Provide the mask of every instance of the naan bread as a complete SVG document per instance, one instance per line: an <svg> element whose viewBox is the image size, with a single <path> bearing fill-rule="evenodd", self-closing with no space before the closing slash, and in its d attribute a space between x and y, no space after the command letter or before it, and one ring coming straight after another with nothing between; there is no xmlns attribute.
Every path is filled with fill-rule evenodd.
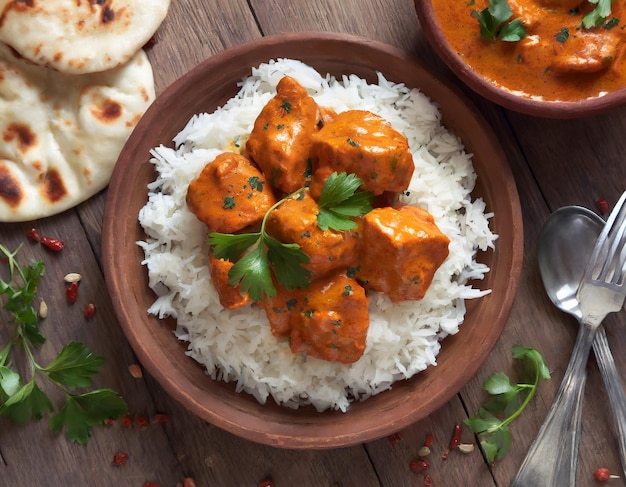
<svg viewBox="0 0 626 487"><path fill-rule="evenodd" d="M153 72L145 52L141 50L125 65L105 72L82 75L67 75L29 62L20 57L7 46L0 43L0 173L0 221L26 221L52 215L77 205L105 187L108 183L118 156L129 135L154 98Z"/></svg>
<svg viewBox="0 0 626 487"><path fill-rule="evenodd" d="M171 0L0 0L0 41L10 45L24 57L37 64L51 67L61 72L77 74L103 71L125 63L150 40L165 17Z"/></svg>

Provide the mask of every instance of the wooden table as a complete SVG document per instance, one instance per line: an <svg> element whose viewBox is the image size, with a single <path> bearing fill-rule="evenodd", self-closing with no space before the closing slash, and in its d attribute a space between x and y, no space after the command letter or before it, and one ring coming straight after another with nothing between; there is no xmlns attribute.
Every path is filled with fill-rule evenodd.
<svg viewBox="0 0 626 487"><path fill-rule="evenodd" d="M605 198L612 206L626 186L626 107L588 120L559 121L535 118L504 110L465 90L496 131L507 153L520 193L525 229L525 256L518 294L508 323L498 343L473 380L437 412L402 431L397 444L385 438L362 445L327 451L287 451L248 442L197 419L167 395L147 373L135 379L127 367L137 362L115 318L103 277L100 241L106 190L73 210L34 223L0 224L0 242L13 249L24 240L30 226L63 239L67 248L59 254L46 253L38 246L26 245L20 255L24 261L43 256L47 271L39 289L51 308L42 328L48 339L38 355L45 364L70 340L81 341L108 360L95 385L117 389L128 403L131 416L152 419L157 412L169 415L169 422L126 427L120 423L96 428L88 446L72 444L50 432L46 420L18 427L0 418L0 485L10 487L60 486L142 486L146 482L173 487L190 477L199 486L254 486L269 478L277 486L423 486L425 477L408 469L429 432L435 437L429 472L435 486L508 486L547 412L565 370L577 331L575 320L555 309L545 295L537 268L536 243L541 226L550 212L563 205L576 204L597 210L597 198ZM203 59L231 46L263 36L292 31L330 31L354 34L382 41L409 51L432 71L460 86L423 38L411 0L314 0L285 2L277 0L175 0L149 54L154 65L157 93ZM545 355L552 373L551 381L542 381L536 397L511 428L514 441L508 456L491 468L477 450L467 456L455 451L445 462L441 457L456 423L475 413L486 398L481 386L485 378L498 370L516 376L511 350L513 344L535 347ZM599 466L620 472L613 424L606 405L607 397L594 360L589 363L578 476L580 485L595 485L592 474ZM86 322L80 308L67 306L62 278L69 271L82 272L81 297L92 300L98 308L94 318ZM625 311L605 320L619 372L626 373ZM116 451L129 454L123 467L111 464ZM8 339L9 326L0 326L0 346ZM465 428L463 442L477 442ZM611 486L626 485L623 479L611 480Z"/></svg>

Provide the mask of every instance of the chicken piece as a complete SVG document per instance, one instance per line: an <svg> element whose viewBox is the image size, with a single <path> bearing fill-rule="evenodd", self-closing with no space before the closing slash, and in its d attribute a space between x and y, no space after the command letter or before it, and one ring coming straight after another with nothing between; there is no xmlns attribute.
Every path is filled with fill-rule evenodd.
<svg viewBox="0 0 626 487"><path fill-rule="evenodd" d="M304 186L310 174L310 150L312 142L312 134L317 131L321 116L317 104L304 88L293 78L285 75L277 85L277 94L265 106L255 121L254 127L246 144L247 153L259 166L271 184L285 193L290 193Z"/></svg>
<svg viewBox="0 0 626 487"><path fill-rule="evenodd" d="M293 353L305 353L310 356L329 361L347 364L356 362L364 353L369 323L368 303L363 287L357 281L342 274L337 274L328 279L321 279L312 283L307 290L300 291L307 296L300 307L291 313L291 323L290 346Z"/></svg>
<svg viewBox="0 0 626 487"><path fill-rule="evenodd" d="M556 54L550 65L550 69L557 74L593 73L606 69L617 55L617 49L621 39L609 31L597 32L581 30L575 35L570 35L566 42L554 41L554 49Z"/></svg>
<svg viewBox="0 0 626 487"><path fill-rule="evenodd" d="M234 263L229 261L217 258L210 254L209 257L209 268L212 282L218 294L220 303L225 309L234 309L242 307L252 303L252 301L247 294L242 294L239 286L231 286L228 282L228 274Z"/></svg>
<svg viewBox="0 0 626 487"><path fill-rule="evenodd" d="M198 219L206 224L211 232L234 233L250 225L259 223L269 209L276 201L273 191L258 168L248 159L241 155L228 152L219 155L215 160L205 166L199 176L190 182L186 197L187 207L195 214Z"/></svg>
<svg viewBox="0 0 626 487"><path fill-rule="evenodd" d="M414 164L406 137L394 129L388 121L373 113L361 110L350 110L341 113L328 122L314 135L313 154L314 171L323 170L329 167L334 171L352 173L356 174L363 182L363 188L377 194L381 194L386 191L399 192L406 190L414 170Z"/></svg>
<svg viewBox="0 0 626 487"><path fill-rule="evenodd" d="M289 198L269 214L266 223L266 232L283 243L295 243L309 256L310 262L302 266L310 271L310 280L312 281L336 269L345 269L354 263L357 255L357 238L358 230L338 232L331 229L323 230L317 225L318 205L308 192L304 191L301 197Z"/></svg>
<svg viewBox="0 0 626 487"><path fill-rule="evenodd" d="M398 209L389 207L374 209L364 217L358 264L360 268L358 279L366 288L387 294L392 301L415 300L423 298L432 281L436 271L448 255L449 239L437 227L432 216L425 210L412 206L403 206Z"/></svg>
<svg viewBox="0 0 626 487"><path fill-rule="evenodd" d="M288 290L279 285L274 285L278 293L273 297L269 297L265 294L262 300L257 303L265 312L269 322L271 331L274 336L281 337L287 337L291 334L292 320L291 315L294 309L298 309L305 297L308 291L301 289Z"/></svg>

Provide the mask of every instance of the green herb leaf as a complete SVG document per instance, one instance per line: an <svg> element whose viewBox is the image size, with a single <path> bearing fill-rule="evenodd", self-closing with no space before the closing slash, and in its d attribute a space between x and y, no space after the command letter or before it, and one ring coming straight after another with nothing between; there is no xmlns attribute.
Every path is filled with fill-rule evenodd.
<svg viewBox="0 0 626 487"><path fill-rule="evenodd" d="M507 0L490 0L489 6L481 11L478 16L480 31L482 37L493 42L497 40L508 42L515 42L520 40L525 37L527 30L524 26L521 19L516 19L507 23L507 21L514 15Z"/></svg>
<svg viewBox="0 0 626 487"><path fill-rule="evenodd" d="M87 387L91 385L91 377L95 376L104 362L104 358L94 354L83 344L79 342L72 342L65 346L56 358L46 367L41 370L53 381L71 388L82 387Z"/></svg>
<svg viewBox="0 0 626 487"><path fill-rule="evenodd" d="M319 211L317 218L317 224L323 230L332 229L338 231L350 230L358 225L349 218L361 216L372 210L373 193L365 191L355 192L363 182L353 174L333 172L327 179L322 190L318 203Z"/></svg>
<svg viewBox="0 0 626 487"><path fill-rule="evenodd" d="M127 413L127 407L123 399L115 392L109 389L102 389L79 395L66 394L66 403L61 410L50 418L49 425L54 432L59 433L65 426L67 439L72 442L76 442L83 445L87 443L91 435L91 427L100 425L110 418L116 419Z"/></svg>
<svg viewBox="0 0 626 487"><path fill-rule="evenodd" d="M272 281L270 266L268 257L263 245L259 244L253 249L236 262L229 272L229 284L232 286L240 285L242 293L248 293L251 299L255 301L261 300L264 293L271 297L276 296L276 290Z"/></svg>
<svg viewBox="0 0 626 487"><path fill-rule="evenodd" d="M465 420L465 424L475 433L479 436L482 449L489 463L503 459L512 444L512 439L509 429L509 424L520 415L535 394L540 378L550 379L549 370L542 355L535 349L526 347L514 346L513 351L513 358L523 360L532 367L532 377L530 383L520 383L513 385L506 374L499 372L492 375L484 382L483 387L491 397L488 402L479 410L478 414Z"/></svg>
<svg viewBox="0 0 626 487"><path fill-rule="evenodd" d="M280 283L287 289L304 288L308 287L309 281L310 271L301 266L310 262L310 258L303 252L297 244L287 244L280 242L267 234L265 241L268 251L268 257L273 266L274 271Z"/></svg>
<svg viewBox="0 0 626 487"><path fill-rule="evenodd" d="M46 414L53 411L53 407L46 395L43 393L34 380L32 380L19 389L0 406L0 415L5 416L15 424L24 424L32 420L39 420Z"/></svg>
<svg viewBox="0 0 626 487"><path fill-rule="evenodd" d="M595 8L584 16L582 20L582 26L586 29L588 29L601 26L604 22L611 14L612 0L588 0L591 4L596 4Z"/></svg>

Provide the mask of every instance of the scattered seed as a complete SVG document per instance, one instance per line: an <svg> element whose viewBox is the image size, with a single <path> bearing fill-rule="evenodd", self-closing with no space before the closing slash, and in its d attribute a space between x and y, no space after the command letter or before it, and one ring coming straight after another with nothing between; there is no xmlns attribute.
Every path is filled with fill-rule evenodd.
<svg viewBox="0 0 626 487"><path fill-rule="evenodd" d="M423 457L430 455L431 451L429 447L426 446L422 446L418 451L418 456Z"/></svg>
<svg viewBox="0 0 626 487"><path fill-rule="evenodd" d="M409 466L411 471L414 472L422 472L430 468L431 464L427 460L423 459L418 459L410 462Z"/></svg>
<svg viewBox="0 0 626 487"><path fill-rule="evenodd" d="M71 304L75 303L78 295L78 282L74 282L70 284L70 286L66 288L66 295L67 301Z"/></svg>
<svg viewBox="0 0 626 487"><path fill-rule="evenodd" d="M114 455L112 463L117 466L125 464L128 458L128 454L124 452L118 452L114 454Z"/></svg>
<svg viewBox="0 0 626 487"><path fill-rule="evenodd" d="M426 474L424 478L424 486L429 487L433 485L432 479L430 475L428 474Z"/></svg>
<svg viewBox="0 0 626 487"><path fill-rule="evenodd" d="M258 483L258 487L274 487L272 480L267 479Z"/></svg>
<svg viewBox="0 0 626 487"><path fill-rule="evenodd" d="M48 307L45 301L42 299L39 306L38 314L41 319L45 319L47 317L48 313Z"/></svg>
<svg viewBox="0 0 626 487"><path fill-rule="evenodd" d="M456 423L454 427L452 437L450 441L449 447L450 451L456 448L460 445L461 441L462 431L462 424L460 423Z"/></svg>
<svg viewBox="0 0 626 487"><path fill-rule="evenodd" d="M458 449L463 453L468 454L474 451L475 447L474 444L470 444L462 443L458 446Z"/></svg>
<svg viewBox="0 0 626 487"><path fill-rule="evenodd" d="M140 379L143 376L141 367L137 364L132 364L128 366L128 369L132 377L136 379Z"/></svg>
<svg viewBox="0 0 626 487"><path fill-rule="evenodd" d="M598 198L596 202L597 205L600 212L603 214L607 213L609 209L609 205L606 199L602 198Z"/></svg>
<svg viewBox="0 0 626 487"><path fill-rule="evenodd" d="M27 237L36 242L40 242L40 236L38 232L35 228L32 228L26 232Z"/></svg>
<svg viewBox="0 0 626 487"><path fill-rule="evenodd" d="M393 445L395 445L399 443L402 439L401 433L399 431L388 436L388 441Z"/></svg>
<svg viewBox="0 0 626 487"><path fill-rule="evenodd" d="M132 419L130 415L125 415L121 417L122 426L125 427L130 427L132 424Z"/></svg>
<svg viewBox="0 0 626 487"><path fill-rule="evenodd" d="M444 452L442 454L442 460L447 460L449 456L449 450L444 450Z"/></svg>
<svg viewBox="0 0 626 487"><path fill-rule="evenodd" d="M154 422L157 423L165 423L170 421L170 416L166 414L158 413L154 415Z"/></svg>
<svg viewBox="0 0 626 487"><path fill-rule="evenodd" d="M84 318L89 319L95 316L96 310L96 306L92 303L88 303L85 307L83 314L84 314Z"/></svg>
<svg viewBox="0 0 626 487"><path fill-rule="evenodd" d="M187 477L188 478L185 478L183 483L183 487L196 487L196 485L195 481L191 478Z"/></svg>
<svg viewBox="0 0 626 487"><path fill-rule="evenodd" d="M143 487L158 487L158 484L157 484L153 482L145 482L143 485Z"/></svg>
<svg viewBox="0 0 626 487"><path fill-rule="evenodd" d="M78 273L74 272L73 272L66 274L64 277L64 281L69 284L81 281L82 277L82 275Z"/></svg>
<svg viewBox="0 0 626 487"><path fill-rule="evenodd" d="M143 429L147 428L148 424L148 420L146 416L143 416L141 415L136 417L135 422L139 428Z"/></svg>
<svg viewBox="0 0 626 487"><path fill-rule="evenodd" d="M429 448L432 446L433 440L434 439L432 434L430 433L428 433L425 438L424 442L424 446Z"/></svg>

